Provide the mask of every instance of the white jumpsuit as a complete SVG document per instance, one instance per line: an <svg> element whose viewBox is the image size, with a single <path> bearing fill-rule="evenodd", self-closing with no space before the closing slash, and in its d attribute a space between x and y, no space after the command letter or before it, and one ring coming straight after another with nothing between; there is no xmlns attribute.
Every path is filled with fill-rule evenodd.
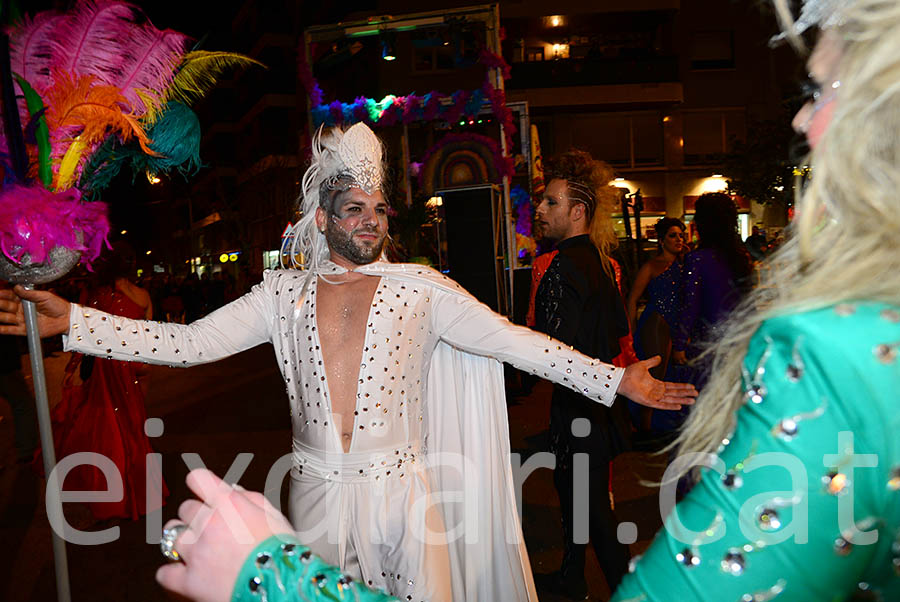
<svg viewBox="0 0 900 602"><path fill-rule="evenodd" d="M272 343L287 389L293 424L293 450L289 515L301 539L327 561L338 565L347 573L406 600L537 600L515 506L500 361L506 361L519 368L568 386L609 406L624 371L584 356L546 336L509 323L438 272L416 265L376 263L356 269L380 278L369 312L360 367L351 447L343 454L341 428L331 410L316 319L317 280L306 272L286 270L265 272L263 281L239 299L188 326L131 320L75 305L65 349L151 363L186 366L216 360L268 341Z"/></svg>

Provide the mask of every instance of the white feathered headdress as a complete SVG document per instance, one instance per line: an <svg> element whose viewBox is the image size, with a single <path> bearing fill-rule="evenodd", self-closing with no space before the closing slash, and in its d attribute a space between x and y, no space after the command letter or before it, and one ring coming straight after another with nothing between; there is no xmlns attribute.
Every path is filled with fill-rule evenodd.
<svg viewBox="0 0 900 602"><path fill-rule="evenodd" d="M311 162L302 179L299 207L302 217L294 227L287 233L283 242L282 263L294 268L303 265L310 269L314 269L330 256L324 236L317 228L315 222L315 212L318 207L328 210L328 192L356 187L370 194L382 189L384 180L383 151L382 143L370 128L363 123L356 123L345 131L337 127L326 130L321 126L313 137Z"/></svg>

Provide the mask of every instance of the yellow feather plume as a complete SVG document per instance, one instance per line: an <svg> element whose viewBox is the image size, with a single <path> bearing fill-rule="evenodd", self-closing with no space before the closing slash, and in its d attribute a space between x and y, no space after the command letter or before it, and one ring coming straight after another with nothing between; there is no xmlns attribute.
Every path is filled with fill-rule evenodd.
<svg viewBox="0 0 900 602"><path fill-rule="evenodd" d="M266 68L264 64L249 57L237 53L217 51L192 51L185 55L171 84L158 98L152 98L152 92L143 91L140 97L149 108L143 118L144 123L149 126L155 122L164 106L170 101L178 101L189 106L213 88L220 74L227 69L252 65L257 65Z"/></svg>

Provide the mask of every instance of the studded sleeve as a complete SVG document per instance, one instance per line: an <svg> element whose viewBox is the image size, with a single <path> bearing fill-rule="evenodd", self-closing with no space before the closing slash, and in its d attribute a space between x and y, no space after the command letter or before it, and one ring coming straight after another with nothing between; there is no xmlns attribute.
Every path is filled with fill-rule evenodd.
<svg viewBox="0 0 900 602"><path fill-rule="evenodd" d="M634 571L626 577L613 599L618 601L699 600L844 600L861 593L864 599L900 599L900 455L898 449L900 366L896 355L900 339L900 312L880 305L838 306L764 322L751 342L744 363L742 383L744 403L736 415L735 431L726 438L696 487L675 508ZM674 502L674 484L668 489Z"/></svg>
<svg viewBox="0 0 900 602"><path fill-rule="evenodd" d="M615 394L625 370L585 356L559 340L513 324L467 294L454 294L433 289L431 318L432 328L441 339L455 347L474 354L491 357L557 383L608 406L615 400Z"/></svg>
<svg viewBox="0 0 900 602"><path fill-rule="evenodd" d="M272 602L299 602L311 600L352 600L358 602L396 602L397 598L370 589L342 573L338 568L328 564L312 553L294 537L285 535L271 537L260 544L245 561L232 591L231 602L258 602L263 599Z"/></svg>
<svg viewBox="0 0 900 602"><path fill-rule="evenodd" d="M177 366L188 366L217 360L250 348L269 340L276 316L276 300L280 284L279 272L267 272L262 282L254 287L249 293L189 325L130 319L77 305L71 307L69 330L64 338L64 350L107 357L111 359Z"/></svg>

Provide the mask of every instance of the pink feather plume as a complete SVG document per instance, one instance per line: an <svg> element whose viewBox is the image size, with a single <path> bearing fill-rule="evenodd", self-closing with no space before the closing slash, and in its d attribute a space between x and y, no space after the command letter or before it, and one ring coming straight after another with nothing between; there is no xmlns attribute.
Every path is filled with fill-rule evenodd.
<svg viewBox="0 0 900 602"><path fill-rule="evenodd" d="M118 77L114 83L132 103L136 116L142 115L148 109L136 93L136 89L160 91L168 87L174 78L174 72L186 48L189 37L174 30L159 30L149 23L133 31L129 43L124 49L125 53Z"/></svg>
<svg viewBox="0 0 900 602"><path fill-rule="evenodd" d="M47 11L36 14L33 18L25 17L22 23L10 32L10 56L12 72L21 76L33 86L40 93L49 85L52 43L55 30L64 17L57 13Z"/></svg>
<svg viewBox="0 0 900 602"><path fill-rule="evenodd" d="M82 0L57 27L54 34L52 59L54 66L65 72L76 75L94 74L102 83L114 85L124 61L122 50L124 40L130 40L139 26L133 22L140 13L138 8L126 3L112 0Z"/></svg>

